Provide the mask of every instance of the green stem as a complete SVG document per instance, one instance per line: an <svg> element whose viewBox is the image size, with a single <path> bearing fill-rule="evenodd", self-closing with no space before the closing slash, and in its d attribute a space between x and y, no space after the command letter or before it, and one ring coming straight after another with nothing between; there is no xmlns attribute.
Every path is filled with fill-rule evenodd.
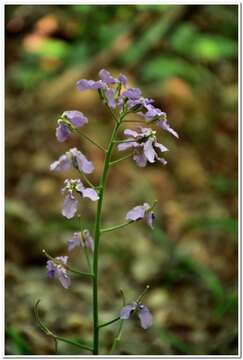
<svg viewBox="0 0 243 360"><path fill-rule="evenodd" d="M86 182L91 188L96 189L96 187L88 178L83 172L80 172L81 175Z"/></svg>
<svg viewBox="0 0 243 360"><path fill-rule="evenodd" d="M100 230L101 233L104 233L119 229L125 227L130 224L134 222L133 220L129 220L131 221L122 224L107 228L103 229Z"/></svg>
<svg viewBox="0 0 243 360"><path fill-rule="evenodd" d="M121 319L119 318L121 317L118 317L108 322L104 323L100 325L99 324L99 328L101 328L109 325Z"/></svg>
<svg viewBox="0 0 243 360"><path fill-rule="evenodd" d="M110 163L111 166L116 164L131 157L133 155L131 152L130 154L118 159L111 162Z"/></svg>
<svg viewBox="0 0 243 360"><path fill-rule="evenodd" d="M106 149L102 146L98 144L88 136L78 129L76 127L75 129L79 134L82 137L91 143L98 148L104 152L106 152Z"/></svg>
<svg viewBox="0 0 243 360"><path fill-rule="evenodd" d="M114 339L110 353L111 354L112 354L120 341L121 337L122 327L123 329L124 320L120 320L120 322L117 335L116 336Z"/></svg>
<svg viewBox="0 0 243 360"><path fill-rule="evenodd" d="M126 114L122 114L118 120L116 118L116 124L113 130L106 153L104 163L103 171L101 176L99 185L100 187L99 194L99 198L97 206L95 226L95 242L93 260L93 329L93 354L98 356L99 352L99 330L98 307L98 264L99 246L101 219L102 206L103 202L104 189L109 169L110 161L112 152L114 145L114 140L118 131L123 118Z"/></svg>

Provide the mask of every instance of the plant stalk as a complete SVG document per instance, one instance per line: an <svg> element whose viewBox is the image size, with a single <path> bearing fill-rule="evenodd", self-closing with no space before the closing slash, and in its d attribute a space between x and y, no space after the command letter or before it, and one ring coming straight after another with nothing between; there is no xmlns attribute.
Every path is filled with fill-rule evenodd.
<svg viewBox="0 0 243 360"><path fill-rule="evenodd" d="M115 143L114 140L116 136L123 118L125 115L124 113L120 118L116 120L116 124L113 130L105 156L103 171L100 179L99 188L100 186L99 194L99 198L97 206L95 226L95 239L93 261L93 354L98 356L99 352L99 329L98 306L98 266L99 246L101 222L101 216L103 200L104 192L105 185L110 165L110 161L113 148Z"/></svg>

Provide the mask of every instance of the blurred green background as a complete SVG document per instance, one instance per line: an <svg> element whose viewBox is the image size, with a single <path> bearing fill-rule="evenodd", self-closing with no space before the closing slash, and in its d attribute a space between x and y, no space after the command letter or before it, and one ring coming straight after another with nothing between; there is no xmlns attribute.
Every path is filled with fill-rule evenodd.
<svg viewBox="0 0 243 360"><path fill-rule="evenodd" d="M40 298L41 316L52 330L58 334L86 342L92 339L91 289L88 281L75 278L69 291L62 288L58 282L47 280L44 257L41 251L45 247L54 257L66 253L66 243L73 231L79 229L78 221L64 219L60 214L63 198L60 191L66 176L76 177L75 173L49 173L49 165L70 147L77 146L95 163L97 171L91 178L97 183L103 160L99 150L73 136L69 141L62 144L56 142L55 131L57 117L65 110L80 110L90 117L86 132L100 143L105 145L112 127L112 121L94 91L79 93L74 83L81 78L96 79L99 70L104 67L117 76L121 71L128 76L130 85L141 87L144 95L155 99L158 107L167 112L170 124L181 135L178 141L161 130L160 139L169 149L167 166L155 165L140 170L130 159L110 171L103 214L103 224L110 225L121 223L127 211L137 204L158 199L156 228L153 232L139 222L102 238L100 265L100 317L105 322L118 315L121 304L119 289L123 288L129 301L134 300L148 283L151 287L144 301L154 314L154 326L148 331L141 330L136 319L127 322L116 354L131 355L229 355L238 353L237 322L237 93L237 56L238 6L231 5L6 5L6 11L6 277L6 355L54 354L54 344L38 329L33 316L33 304ZM108 354L118 324L102 329L102 354ZM82 201L82 222L91 228L95 213L95 205L88 201ZM61 342L58 347L58 354L80 354L79 350ZM72 264L85 270L84 256L76 251L72 256Z"/></svg>

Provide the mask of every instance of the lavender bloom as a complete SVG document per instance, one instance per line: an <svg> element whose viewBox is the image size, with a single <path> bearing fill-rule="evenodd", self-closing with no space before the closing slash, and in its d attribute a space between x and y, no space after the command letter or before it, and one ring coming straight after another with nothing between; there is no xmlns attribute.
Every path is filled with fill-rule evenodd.
<svg viewBox="0 0 243 360"><path fill-rule="evenodd" d="M124 85L126 89L128 81L126 76L122 74L120 74L118 79L122 85Z"/></svg>
<svg viewBox="0 0 243 360"><path fill-rule="evenodd" d="M137 221L143 219L148 226L153 229L154 226L155 216L154 212L151 210L151 206L147 203L142 204L144 205L140 205L135 207L128 212L126 216L126 220Z"/></svg>
<svg viewBox="0 0 243 360"><path fill-rule="evenodd" d="M114 109L116 106L115 98L114 97L115 93L114 93L113 89L110 88L104 91L104 92L106 96L107 102L107 103L109 107Z"/></svg>
<svg viewBox="0 0 243 360"><path fill-rule="evenodd" d="M73 163L75 167L76 167L82 172L89 174L93 172L95 167L94 166L92 162L87 159L83 153L75 148L73 148L69 150L70 155L71 153Z"/></svg>
<svg viewBox="0 0 243 360"><path fill-rule="evenodd" d="M95 251L94 250L94 241L88 229L84 229L82 233L83 242L84 246L86 246L90 251L91 252Z"/></svg>
<svg viewBox="0 0 243 360"><path fill-rule="evenodd" d="M167 119L163 120L161 120L157 122L158 127L159 127L170 133L177 138L179 138L179 136L177 132L173 129L170 126L167 121Z"/></svg>
<svg viewBox="0 0 243 360"><path fill-rule="evenodd" d="M68 219L69 219L73 218L77 210L78 204L78 200L73 196L71 192L67 192L69 193L65 196L64 203L62 213L62 215Z"/></svg>
<svg viewBox="0 0 243 360"><path fill-rule="evenodd" d="M65 111L63 114L63 116L69 120L73 125L79 128L83 126L88 123L88 118L84 116L85 115L81 112L74 110L70 111Z"/></svg>
<svg viewBox="0 0 243 360"><path fill-rule="evenodd" d="M116 79L112 76L111 75L107 70L103 69L101 71L100 69L99 76L100 78L104 83L109 84L113 84L117 83L117 79Z"/></svg>
<svg viewBox="0 0 243 360"><path fill-rule="evenodd" d="M122 96L132 100L138 100L141 96L141 90L138 88L130 88L126 90L122 93Z"/></svg>
<svg viewBox="0 0 243 360"><path fill-rule="evenodd" d="M73 235L72 239L68 240L68 250L69 252L73 250L74 248L79 247L80 247L81 243L80 234L80 232L75 232Z"/></svg>
<svg viewBox="0 0 243 360"><path fill-rule="evenodd" d="M129 319L130 315L135 312L136 313L137 313L139 318L141 327L144 329L148 329L152 324L152 315L147 307L140 303L135 302L131 304L129 304L127 305L122 308L120 314L120 319L125 320Z"/></svg>
<svg viewBox="0 0 243 360"><path fill-rule="evenodd" d="M83 233L77 232L76 231L73 235L72 240L71 238L68 242L68 250L69 252L73 250L74 248L82 246L82 247L86 247L90 252L93 252L94 246L94 241L88 229L85 229L81 232Z"/></svg>
<svg viewBox="0 0 243 360"><path fill-rule="evenodd" d="M71 132L70 131L68 126L63 123L60 123L56 129L56 137L59 142L63 142L67 140L70 135Z"/></svg>
<svg viewBox="0 0 243 360"><path fill-rule="evenodd" d="M65 196L63 208L62 213L63 216L69 219L73 218L75 215L77 210L78 204L78 199L73 195L81 195L90 199L93 201L95 201L99 199L99 197L96 191L92 188L85 188L83 184L80 179L66 179L64 182L65 186L62 190L63 193L67 191L67 195Z"/></svg>
<svg viewBox="0 0 243 360"><path fill-rule="evenodd" d="M71 162L69 156L65 154L66 155L61 155L58 160L53 162L50 166L50 170L53 171L64 171L69 170L71 166Z"/></svg>
<svg viewBox="0 0 243 360"><path fill-rule="evenodd" d="M158 156L156 149L160 150L160 152L164 152L169 150L165 146L157 142L156 137L156 132L149 128L145 128L139 127L140 132L128 129L124 129L124 135L128 136L127 142L122 143L118 145L118 150L123 151L133 147L134 151L134 155L133 158L139 167L145 167L147 162L154 163L156 159L164 165L167 163L165 159Z"/></svg>
<svg viewBox="0 0 243 360"><path fill-rule="evenodd" d="M88 121L87 117L84 116L83 113L78 111L73 110L71 111L65 111L62 116L62 118L64 118L69 121L75 126L79 128L85 125ZM56 135L57 139L59 142L63 142L67 140L71 133L71 131L68 125L60 120L57 128L56 129Z"/></svg>
<svg viewBox="0 0 243 360"><path fill-rule="evenodd" d="M81 172L88 174L92 173L94 169L94 166L92 162L87 159L83 153L76 148L72 148L58 159L57 161L53 162L50 166L50 170L53 171L65 171L70 169L72 165L78 169Z"/></svg>
<svg viewBox="0 0 243 360"><path fill-rule="evenodd" d="M48 278L53 278L56 276L64 288L67 289L70 287L71 283L71 281L66 269L65 266L67 264L68 256L61 256L55 258L56 262L52 260L48 260L47 262Z"/></svg>
<svg viewBox="0 0 243 360"><path fill-rule="evenodd" d="M82 79L78 81L77 84L76 84L79 91L83 91L91 89L101 89L106 87L106 84L101 80L97 81Z"/></svg>

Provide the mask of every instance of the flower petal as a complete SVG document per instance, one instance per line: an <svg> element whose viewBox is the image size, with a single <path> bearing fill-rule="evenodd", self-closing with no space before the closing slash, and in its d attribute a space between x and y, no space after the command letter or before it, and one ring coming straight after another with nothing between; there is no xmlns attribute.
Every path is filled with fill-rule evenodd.
<svg viewBox="0 0 243 360"><path fill-rule="evenodd" d="M135 131L130 129L125 129L124 131L124 135L127 136L131 136L132 137L137 138L138 134L139 136L138 132Z"/></svg>
<svg viewBox="0 0 243 360"><path fill-rule="evenodd" d="M91 89L98 89L103 88L105 87L105 83L102 81L101 80L97 81L82 79L77 82L77 87L79 91L83 91Z"/></svg>
<svg viewBox="0 0 243 360"><path fill-rule="evenodd" d="M116 79L112 76L111 75L107 70L103 69L101 71L100 69L99 75L100 79L107 84L115 84L117 81L117 79Z"/></svg>
<svg viewBox="0 0 243 360"><path fill-rule="evenodd" d="M140 205L135 207L128 212L126 216L126 217L127 220L131 220L135 221L144 218L146 210L147 210L147 204L145 203L144 205Z"/></svg>
<svg viewBox="0 0 243 360"><path fill-rule="evenodd" d="M155 161L156 153L153 147L153 139L151 139L149 138L144 144L144 153L147 159L150 163L154 163Z"/></svg>
<svg viewBox="0 0 243 360"><path fill-rule="evenodd" d="M123 84L126 88L127 84L128 81L126 76L122 74L120 74L118 79L121 83L122 84Z"/></svg>
<svg viewBox="0 0 243 360"><path fill-rule="evenodd" d="M69 219L73 218L77 210L78 202L69 192L65 197L64 202L62 213L63 216Z"/></svg>
<svg viewBox="0 0 243 360"><path fill-rule="evenodd" d="M152 324L152 315L147 307L143 305L140 305L139 308L138 312L138 316L140 320L141 327L144 329L148 329Z"/></svg>
<svg viewBox="0 0 243 360"><path fill-rule="evenodd" d="M149 211L145 214L145 218L144 218L147 225L152 229L154 228L155 215L153 211Z"/></svg>
<svg viewBox="0 0 243 360"><path fill-rule="evenodd" d="M83 237L84 243L89 250L92 251L94 250L94 241L88 229L84 229L82 233Z"/></svg>
<svg viewBox="0 0 243 360"><path fill-rule="evenodd" d="M94 189L90 188L83 188L81 191L81 192L84 198L85 197L86 197L92 200L93 201L95 201L99 199L99 197L97 193Z"/></svg>
<svg viewBox="0 0 243 360"><path fill-rule="evenodd" d="M164 145L157 142L154 142L154 146L158 148L161 152L165 152L170 150L165 146Z"/></svg>
<svg viewBox="0 0 243 360"><path fill-rule="evenodd" d="M116 109L116 103L114 98L114 94L115 95L113 90L110 88L104 91L104 92L106 96L108 105L109 107L114 109L115 107Z"/></svg>
<svg viewBox="0 0 243 360"><path fill-rule="evenodd" d="M119 151L123 151L128 149L132 147L137 147L138 145L138 143L136 142L128 141L130 142L126 142L118 144L118 146L117 146Z"/></svg>
<svg viewBox="0 0 243 360"><path fill-rule="evenodd" d="M71 162L68 156L66 155L61 155L58 160L54 162L50 165L50 170L53 171L65 171L70 169L71 167Z"/></svg>
<svg viewBox="0 0 243 360"><path fill-rule="evenodd" d="M85 117L83 113L78 111L72 110L74 111L65 111L63 114L72 124L79 128L85 125L88 121L87 117Z"/></svg>
<svg viewBox="0 0 243 360"><path fill-rule="evenodd" d="M125 320L129 318L132 311L135 310L136 306L137 305L131 304L124 306L121 310L120 315L120 319L121 319Z"/></svg>
<svg viewBox="0 0 243 360"><path fill-rule="evenodd" d="M69 152L70 152L75 162L75 160L76 160L78 168L80 171L85 173L88 174L92 173L95 167L94 166L92 162L88 160L84 154L76 148L72 148Z"/></svg>
<svg viewBox="0 0 243 360"><path fill-rule="evenodd" d="M56 129L56 137L59 142L63 142L68 138L70 134L70 130L69 130L68 126L62 123L61 124L60 123Z"/></svg>
<svg viewBox="0 0 243 360"><path fill-rule="evenodd" d="M71 284L71 280L65 269L61 268L57 270L57 276L60 282L65 289L68 289L69 288Z"/></svg>
<svg viewBox="0 0 243 360"><path fill-rule="evenodd" d="M157 125L161 128L170 133L177 138L179 138L179 136L177 132L173 129L170 126L167 121L168 120L161 120L157 122Z"/></svg>
<svg viewBox="0 0 243 360"><path fill-rule="evenodd" d="M79 247L81 246L80 235L80 233L79 232L75 232L73 235L72 239L68 240L68 250L69 252L73 250L74 248Z"/></svg>
<svg viewBox="0 0 243 360"><path fill-rule="evenodd" d="M139 99L141 95L141 90L138 88L130 88L126 90L122 93L122 96L126 97L133 100Z"/></svg>
<svg viewBox="0 0 243 360"><path fill-rule="evenodd" d="M47 262L48 278L54 278L56 270L56 268L52 260L48 260Z"/></svg>

